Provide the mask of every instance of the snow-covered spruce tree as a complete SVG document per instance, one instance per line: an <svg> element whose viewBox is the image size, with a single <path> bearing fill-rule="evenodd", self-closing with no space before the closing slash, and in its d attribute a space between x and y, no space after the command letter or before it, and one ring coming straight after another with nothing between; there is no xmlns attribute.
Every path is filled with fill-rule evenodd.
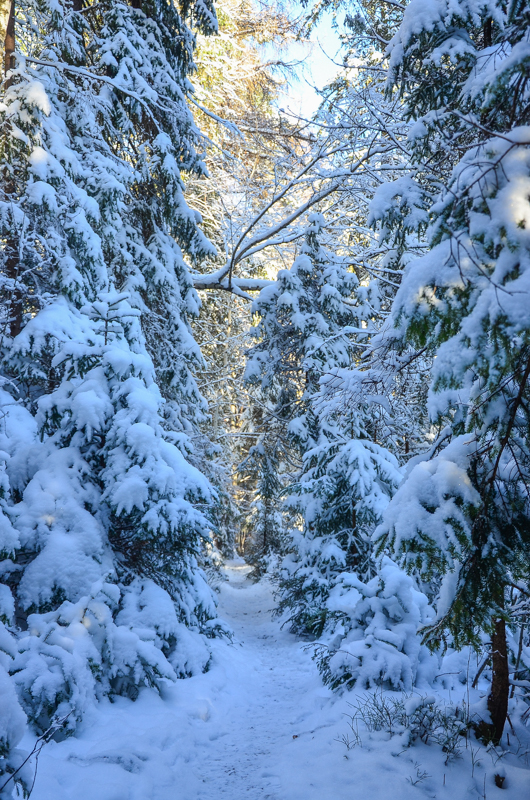
<svg viewBox="0 0 530 800"><path fill-rule="evenodd" d="M22 606L34 611L27 620L34 635L20 639L20 654L15 663L15 680L32 715L43 728L56 708L79 715L93 692L116 692L136 696L138 686L194 672L208 656L199 639L195 644L184 626L200 630L215 613L212 596L197 567L198 536L207 532L207 522L189 501L209 498L208 482L186 462L177 447L164 439L160 414L161 398L139 326L139 312L128 305L126 296L99 292L99 299L82 310L79 316L88 320L87 345L68 338L59 354L68 376L53 393L40 398L38 420L48 437L44 444L46 456L15 508L17 526L28 542L38 541L36 556L25 569L17 590ZM62 653L60 642L72 642Z"/></svg>
<svg viewBox="0 0 530 800"><path fill-rule="evenodd" d="M309 401L319 389L319 377L333 366L344 366L349 363L348 331L343 329L356 320L351 309L345 302L359 282L340 260L332 258L321 246L318 236L325 226L324 216L317 212L309 216L304 241L300 253L289 270L280 270L275 282L261 291L253 306L253 311L259 315L259 321L253 332L258 342L249 351L245 376L248 381L259 385L262 395L273 403L281 402L282 416L288 423L290 435L300 451L304 452L316 443L318 436L318 421Z"/></svg>
<svg viewBox="0 0 530 800"><path fill-rule="evenodd" d="M15 302L7 305L3 342L3 366L11 379L10 390L36 412L40 441L29 443L7 462L15 504L9 511L21 541L6 577L15 595L20 634L20 651L11 667L28 714L41 730L55 713L73 711L68 724L73 725L91 696L102 691L136 693L137 687L197 671L209 658L200 636L193 638L185 627L212 632L213 600L196 563L200 535L207 534L208 523L196 506L210 498L208 484L176 448L189 408L179 406L180 430L174 412L178 396L195 392L188 371L178 392L173 382L165 380L169 403L164 405L146 344L155 318L162 320L168 347L185 350L190 341L185 301L170 308L180 286L189 287L184 260L172 237L177 233L156 206L166 190L180 210L180 241L193 253L202 239L195 216L184 204L180 174L187 145L176 159L168 142L192 128L185 101L192 38L181 17L172 17L164 35L171 47L182 40L174 32L186 34L182 63L165 73L179 79L172 89L179 106L161 120L153 119L149 104L160 110L146 77L132 88L120 87L99 56L105 41L93 33L99 23L67 6L42 4L21 9L20 32L31 43L29 59L19 57L4 94L3 152L10 181L4 183L2 218L6 240L4 276ZM142 43L146 52L160 56L156 20L151 19ZM145 24L144 12L123 6L124 16ZM117 111L113 93L136 101ZM130 52L125 26L121 38L124 52ZM127 287L127 294L116 294L112 283ZM134 122L145 134L141 144ZM153 176L157 171L165 177L157 184ZM173 436L162 428L178 428Z"/></svg>
<svg viewBox="0 0 530 800"><path fill-rule="evenodd" d="M317 444L304 453L302 471L299 481L290 488L289 505L303 517L303 530L295 534L295 551L285 559L279 611L288 610L291 628L294 632L319 637L330 624L335 628L334 614L326 602L332 588L343 573L354 573L359 580L369 580L374 574L370 536L401 479L396 458L369 435L367 408L357 407L337 418L320 417L321 432Z"/></svg>
<svg viewBox="0 0 530 800"><path fill-rule="evenodd" d="M338 246L361 282L354 299L365 331L364 339L359 336L352 365L330 371L321 380L320 412L329 417L337 413L343 417L337 426L349 426L345 409L359 408L369 438L385 447L403 463L425 449L425 435L431 431L426 405L430 357L398 338L387 321L406 263L426 251L425 230L428 223L429 194L425 185L431 177L428 169L411 163L408 138L409 127L404 118L402 100L397 89L387 91L381 44L394 33L405 6L386 1L356 0L349 4L343 22L344 68L322 94L324 98L316 118L328 130L336 130L343 140L351 142L349 157L356 157L366 136L378 136L379 143L392 141L394 145L371 161L370 168L342 188L336 203ZM336 10L340 3L322 1L312 4L312 19L317 18L325 8ZM338 218L338 209L345 215Z"/></svg>
<svg viewBox="0 0 530 800"><path fill-rule="evenodd" d="M200 352L192 336L188 319L198 314L199 302L191 282L184 254L193 264L215 254L215 250L199 228L200 215L185 202L183 174L206 175L205 167L197 150L198 134L186 101L192 89L187 76L193 69L194 37L176 3L137 1L130 6L125 3L110 3L104 14L99 7L94 13L101 16L102 26L95 41L93 59L112 81L112 89L104 83L100 95L103 107L109 106L103 117L103 135L123 161L133 160L135 170L120 218L121 226L109 226L104 244L118 287L130 293L131 302L142 311L141 321L148 348L157 372L157 380L166 403L163 412L169 432L179 436L179 446L185 450L191 447L189 438L207 410L191 371L201 363ZM215 30L215 16L206 2L186 4L183 12L192 14L206 33Z"/></svg>
<svg viewBox="0 0 530 800"><path fill-rule="evenodd" d="M358 279L341 264L331 264L314 246L310 249L321 295L311 308L310 300L295 307L296 317L292 327L301 329L300 364L304 373L310 365L313 384L306 383L300 416L292 419L288 428L301 453L302 465L297 481L289 487L288 506L302 518L302 530L294 534L293 551L284 561L280 592L279 613L286 612L293 632L320 638L315 656L324 681L333 688L382 685L410 689L420 677L418 670L428 651L418 645L417 627L430 619L427 598L415 589L410 578L388 559L376 576L372 555L371 535L401 479L396 457L378 442L378 418L369 399L357 398L354 406L346 409L333 403L320 406L319 380L355 365L370 328L362 326L371 295L358 286ZM315 332L315 308L322 296L320 326ZM310 342L303 340L306 331Z"/></svg>
<svg viewBox="0 0 530 800"><path fill-rule="evenodd" d="M205 182L206 169L197 150L198 133L186 103L185 94L192 95L191 86L181 77L191 71L194 39L172 4L165 4L154 22L151 4L138 11L124 4L111 4L104 20L101 62L122 90L109 96L112 112L107 121L106 137L115 143L114 120L118 118L122 158L129 159L130 136L143 145L135 152L138 167L128 205L125 236L109 243L121 286L132 292L131 301L143 311L142 324L148 348L155 365L158 384L165 401L163 409L165 431L192 463L204 472L216 488L216 499L209 504L209 514L217 544L233 535L234 508L227 490L226 467L217 447L211 442L206 404L199 391L193 372L204 367L200 350L190 329L189 320L197 317L201 303L192 286L184 254L194 268L216 252L197 224L202 218L186 204L183 193L183 177L201 188ZM139 87L148 88L149 113L134 100ZM208 544L202 554L205 566L210 568L216 556ZM206 34L211 33L216 19L203 17L199 28ZM153 126L163 133L153 137ZM176 28L181 32L177 38L173 35ZM153 96L158 97L158 103L153 105Z"/></svg>
<svg viewBox="0 0 530 800"><path fill-rule="evenodd" d="M356 331L363 335L360 319L362 304L355 304L352 294L358 286L358 279L339 259L331 257L318 242L325 222L321 214L312 214L301 253L290 270L280 272L276 284L262 291L256 305L261 317L257 329L263 338L251 353L247 374L260 374L265 392L282 385L285 398L289 386L292 398L287 418L291 446L296 448L302 463L296 482L288 487L288 507L302 518L302 530L294 535L293 552L284 562L279 611L287 611L291 629L300 634L321 636L330 614L325 602L339 574L354 569L364 578L371 578L370 535L399 479L396 459L370 437L361 406L345 415L317 416L314 404L321 377L328 372L351 365L356 355L352 335Z"/></svg>
<svg viewBox="0 0 530 800"><path fill-rule="evenodd" d="M318 421L310 402L316 392L320 375L328 366L349 363L349 352L342 329L352 321L352 314L343 301L357 283L355 276L339 263L330 258L320 245L319 235L325 224L322 214L312 213L309 218L302 247L290 270L281 270L274 283L262 290L252 309L260 316L253 333L258 342L249 350L245 379L259 386L259 397L265 406L262 439L253 453L254 462L261 455L268 463L261 471L267 477L267 486L282 486L279 476L273 477L273 462L280 463L277 457L270 459L270 444L263 440L273 438L282 443L273 447L275 454L280 447L285 452L284 463L293 462L289 467L290 473L301 454L315 445L318 439ZM272 438L267 428L272 426L276 430Z"/></svg>
<svg viewBox="0 0 530 800"><path fill-rule="evenodd" d="M311 215L302 251L288 273L280 273L274 292L275 305L269 304L269 318L263 316L261 323L271 329L268 347L277 347L284 358L287 353L302 380L296 404L291 411L288 432L302 459L300 473L295 483L289 487L289 507L303 518L303 529L295 538L293 554L284 561L284 574L281 586L280 612L288 609L291 628L298 633L320 636L326 621L325 601L335 577L346 568L368 569L369 549L366 545L366 533L379 518L383 492L379 487L387 485L390 493L398 476L396 460L370 439L363 425L362 414L352 410L345 418L319 417L313 407L320 379L325 374L350 365L355 357L352 333L361 329L361 305L355 304L351 294L358 288L358 279L339 259L331 257L320 245L318 238L325 224L322 215ZM272 354L266 368L275 370L275 358ZM262 295L273 294L269 288Z"/></svg>
<svg viewBox="0 0 530 800"><path fill-rule="evenodd" d="M215 249L199 228L200 215L189 207L184 197L184 178L191 177L197 182L205 179L206 169L197 148L199 135L186 101L193 92L187 76L193 69L193 50L195 39L184 18L174 3L109 4L106 14L95 13L102 26L95 47L94 57L118 90L103 85L101 95L109 110L102 118L105 138L124 161L134 160L136 169L126 201L126 215L119 217L124 226L109 225L105 245L118 285L129 292L131 304L142 311L141 322L148 350L155 366L157 383L164 399L162 411L166 433L192 463L206 473L214 483L220 475L211 443L198 426L207 421L207 408L193 373L203 365L200 350L190 329L190 319L198 316L200 301L190 282L189 268L216 254ZM209 35L215 28L215 17L199 4L186 8L202 32ZM220 508L225 492L220 484L217 502L211 507L214 512ZM209 564L208 548L202 553Z"/></svg>
<svg viewBox="0 0 530 800"><path fill-rule="evenodd" d="M315 650L316 661L325 683L333 689L370 688L379 686L409 691L416 685L432 682L437 661L421 643L417 630L432 619L432 610L425 595L417 589L412 578L388 558L384 558L373 578L360 580L356 570L342 572L336 578L326 600L326 630Z"/></svg>
<svg viewBox="0 0 530 800"><path fill-rule="evenodd" d="M376 534L381 548L390 547L410 567L428 576L437 570L445 576L437 600L437 620L425 629L425 639L433 645L449 641L455 646L477 643L480 630L491 632L492 682L488 703L491 721L485 721L481 732L499 742L507 713L509 664L506 643L506 586L528 577L530 459L529 440L530 319L526 300L530 287L530 222L529 60L530 10L526 2L439 2L428 4L413 0L406 10L402 27L390 47L390 64L414 123L412 131L418 160L428 155L440 161L447 152L464 153L431 212L431 253L409 265L394 306L395 327L413 344L430 348L435 355L430 401L431 416L449 422L456 439L432 460L417 464L389 507L387 520Z"/></svg>

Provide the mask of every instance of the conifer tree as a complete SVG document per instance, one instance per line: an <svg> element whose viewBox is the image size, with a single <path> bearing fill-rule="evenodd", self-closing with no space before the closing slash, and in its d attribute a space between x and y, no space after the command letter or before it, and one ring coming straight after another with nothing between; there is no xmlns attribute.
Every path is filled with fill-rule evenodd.
<svg viewBox="0 0 530 800"><path fill-rule="evenodd" d="M303 245L290 270L281 270L275 283L262 290L253 307L260 319L253 333L259 341L249 352L245 379L260 385L261 393L272 402L281 402L284 418L288 421L290 434L302 453L314 444L318 435L318 425L310 401L319 388L319 378L325 371L337 366L346 366L350 360L347 326L356 320L352 309L344 302L358 284L357 278L338 260L332 258L320 244L319 235L325 226L324 216L318 212L309 215Z"/></svg>
<svg viewBox="0 0 530 800"><path fill-rule="evenodd" d="M285 555L289 548L288 521L283 507L281 495L285 482L285 476L281 470L281 462L289 457L285 449L285 433L283 420L277 418L275 412L266 413L257 444L251 447L248 455L241 465L240 470L254 481L255 492L247 524L250 529L249 543L245 549L245 557L253 566L253 576L258 578L275 566L278 559Z"/></svg>
<svg viewBox="0 0 530 800"><path fill-rule="evenodd" d="M253 456L254 460L260 456L268 462L261 471L271 485L283 486L280 476L273 476L279 458L270 459L269 446L264 440L271 438L269 428L274 426L277 444L274 449L284 451L283 462L294 462L315 445L319 435L317 418L310 400L319 389L319 376L329 367L348 363L349 354L342 328L352 320L352 314L342 300L349 295L356 282L356 277L330 258L319 243L319 235L325 224L322 214L310 214L302 247L290 270L280 270L276 282L262 290L253 307L260 318L253 334L259 341L249 352L245 376L248 381L259 385L259 395L266 406L270 421Z"/></svg>
<svg viewBox="0 0 530 800"><path fill-rule="evenodd" d="M367 410L361 407L350 411L338 419L320 417L321 433L315 446L304 453L300 479L290 489L289 505L303 517L303 530L295 537L295 552L285 560L279 611L288 610L291 628L294 632L319 637L329 623L330 611L326 603L333 586L343 573L354 573L361 581L373 578L374 568L370 535L401 480L396 457L370 437L363 412Z"/></svg>
<svg viewBox="0 0 530 800"><path fill-rule="evenodd" d="M206 411L193 375L193 369L201 364L201 355L190 331L189 318L198 315L199 303L189 275L189 266L215 254L215 250L199 228L200 215L189 207L184 198L183 173L205 176L205 167L197 150L198 134L185 99L192 92L186 76L193 70L194 36L174 3L135 3L111 3L105 14L95 11L103 25L98 33L102 43L93 56L112 80L113 92L103 85L102 94L109 107L103 119L103 134L123 162L133 158L136 174L130 176L122 230L110 224L105 242L118 287L131 293L131 301L142 313L141 321L148 349L157 370L157 381L165 400L164 415L172 435L180 434L180 447L190 448L189 436ZM215 31L215 16L207 13L207 4L198 3L186 10L195 15L205 33Z"/></svg>
<svg viewBox="0 0 530 800"><path fill-rule="evenodd" d="M401 29L391 44L390 65L413 123L411 136L418 162L426 158L435 163L464 152L431 210L430 253L409 265L393 309L394 327L410 342L435 354L430 400L431 417L449 424L454 438L450 446L430 460L417 465L389 508L387 520L377 534L381 547L391 546L408 566L427 576L439 570L444 576L437 603L437 620L425 629L425 638L433 645L449 640L458 646L477 642L480 629L492 633L493 680L488 702L490 717L481 730L496 742L501 739L508 703L508 658L505 629L509 614L506 604L506 586L528 576L527 562L530 465L528 446L529 354L530 319L522 298L528 294L528 249L530 152L528 142L528 57L529 8L525 2L446 3L442 0L427 6L415 0L406 9Z"/></svg>
<svg viewBox="0 0 530 800"><path fill-rule="evenodd" d="M14 489L8 512L18 537L8 582L13 592L20 625L19 648L11 667L23 706L39 730L45 729L54 715L71 712L68 723L72 728L92 696L106 693L138 694L138 687L189 674L210 658L200 633L214 633L215 603L197 563L203 537L208 537L210 525L200 509L212 497L208 482L187 460L190 434L204 408L190 369L199 358L187 318L199 308L183 253L192 259L213 251L199 228L199 218L184 202L182 172L203 169L194 145L197 135L186 101L194 40L184 16L211 30L216 20L208 3L187 4L181 15L173 4L147 4L145 9L120 3L86 8L47 2L20 6L20 34L32 43L28 57L18 55L4 92L2 147L6 173L0 213L4 248L3 289L8 295L2 342L3 368L10 380L4 386L35 415L38 438L27 442L7 461L7 474Z"/></svg>
<svg viewBox="0 0 530 800"><path fill-rule="evenodd" d="M327 613L325 603L334 581L341 572L355 570L364 577L371 577L370 531L379 520L388 495L392 494L399 479L396 459L370 438L362 408L352 410L346 415L318 415L315 404L322 376L352 365L355 353L352 333L363 331L361 324L362 305L351 296L358 285L357 277L318 243L324 227L323 215L312 214L309 219L304 245L291 270L280 272L276 284L264 290L255 304L260 316L257 332L263 337L251 353L246 375L261 374L261 386L287 409L289 445L297 450L301 465L298 476L288 487L289 498L287 506L303 520L301 532L294 537L294 552L285 561L280 593L280 612L288 609L291 628L301 634L319 636L325 627Z"/></svg>

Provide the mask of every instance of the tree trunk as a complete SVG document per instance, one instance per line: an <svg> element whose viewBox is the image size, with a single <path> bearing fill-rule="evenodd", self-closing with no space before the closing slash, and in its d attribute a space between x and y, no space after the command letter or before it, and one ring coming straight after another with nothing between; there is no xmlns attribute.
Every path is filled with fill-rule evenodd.
<svg viewBox="0 0 530 800"><path fill-rule="evenodd" d="M509 671L506 636L505 619L499 619L495 621L495 626L492 638L492 680L490 692L488 699L488 708L491 718L491 725L492 741L496 744L500 743L506 719L508 708L509 684Z"/></svg>
<svg viewBox="0 0 530 800"><path fill-rule="evenodd" d="M486 48L491 47L492 43L493 22L491 18L489 18L485 21L483 30L484 36L484 47Z"/></svg>
<svg viewBox="0 0 530 800"><path fill-rule="evenodd" d="M8 236L6 243L6 274L14 283L10 312L10 332L13 337L17 336L22 329L23 313L23 304L20 290L17 286L19 267L19 242L13 227L13 235ZM0 0L4 5L0 6L2 20L6 19L6 1L9 5L9 11L3 36L4 52L4 77L15 65L15 0ZM6 167L4 174L4 190L6 199L15 194L16 187L13 174L8 172ZM5 90L9 88L11 82L9 78L4 83Z"/></svg>
<svg viewBox="0 0 530 800"><path fill-rule="evenodd" d="M14 0L0 0L0 39L2 43L4 51L4 75L11 68L14 50Z"/></svg>

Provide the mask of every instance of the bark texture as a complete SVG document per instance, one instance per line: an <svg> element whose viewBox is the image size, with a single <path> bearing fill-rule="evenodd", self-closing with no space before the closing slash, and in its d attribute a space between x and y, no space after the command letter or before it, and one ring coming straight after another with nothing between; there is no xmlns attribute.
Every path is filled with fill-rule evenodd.
<svg viewBox="0 0 530 800"><path fill-rule="evenodd" d="M505 619L499 619L495 621L495 626L492 638L492 680L490 692L488 699L488 708L491 718L492 741L497 745L500 741L506 720L508 708L509 684L509 670L507 648Z"/></svg>

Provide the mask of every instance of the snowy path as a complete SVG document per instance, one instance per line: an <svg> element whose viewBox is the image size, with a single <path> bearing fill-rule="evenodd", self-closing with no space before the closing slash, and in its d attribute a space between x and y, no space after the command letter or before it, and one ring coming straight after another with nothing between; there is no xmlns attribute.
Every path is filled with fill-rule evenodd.
<svg viewBox="0 0 530 800"><path fill-rule="evenodd" d="M207 766L205 782L216 786L216 797L245 798L249 800L283 800L281 781L277 766L281 760L279 750L283 749L288 741L313 732L303 732L304 709L308 682L315 673L314 666L304 653L300 658L300 644L291 635L278 631L278 624L271 621L272 596L265 586L251 586L244 580L250 568L233 566L227 570L229 584L222 589L219 611L222 616L229 621L245 653L246 674L237 676L242 700L225 720L223 729L218 735L219 748ZM207 788L203 797L210 796Z"/></svg>
<svg viewBox="0 0 530 800"><path fill-rule="evenodd" d="M351 783L347 776L331 777L345 756L334 738L344 729L342 710L322 685L315 666L298 639L280 628L279 622L272 619L273 596L268 583L253 584L246 577L251 568L234 562L225 569L228 580L221 585L219 612L234 630L234 643L213 640L213 665L209 672L167 687L162 698L146 689L135 703L119 698L114 704L104 703L84 720L77 738L48 745L41 758L33 800L247 800L351 800ZM331 719L321 717L322 706L330 707ZM329 795L330 779L337 791ZM325 743L318 737L328 729ZM329 759L330 746L334 757Z"/></svg>
<svg viewBox="0 0 530 800"><path fill-rule="evenodd" d="M31 800L427 800L494 800L500 790L494 786L495 764L488 754L481 754L481 764L473 766L469 752L448 767L441 749L417 743L409 750L383 733L362 733L362 746L349 751L337 740L348 731L345 718L353 695L335 697L322 685L315 666L302 644L271 618L272 596L267 583L252 584L245 579L249 568L233 563L227 567L228 581L221 586L219 612L235 630L234 644L214 639L211 671L167 687L162 697L146 688L135 703L121 698L112 704L105 700L85 718L76 738L45 746ZM525 800L530 794L529 757L507 756L508 777L502 794L503 800Z"/></svg>

